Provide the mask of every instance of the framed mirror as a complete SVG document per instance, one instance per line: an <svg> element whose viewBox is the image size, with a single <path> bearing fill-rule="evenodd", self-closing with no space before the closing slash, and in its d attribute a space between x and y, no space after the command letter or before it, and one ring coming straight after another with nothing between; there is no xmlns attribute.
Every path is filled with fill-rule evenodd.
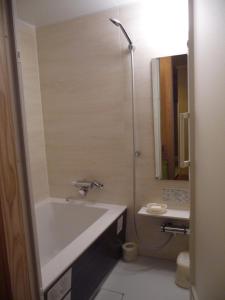
<svg viewBox="0 0 225 300"><path fill-rule="evenodd" d="M154 129L155 151L155 164L156 178L163 180L189 180L189 151L188 128L188 121L189 117L188 108L188 79L187 58L187 54L163 57L153 59L151 64L152 78L153 105L154 117Z"/></svg>

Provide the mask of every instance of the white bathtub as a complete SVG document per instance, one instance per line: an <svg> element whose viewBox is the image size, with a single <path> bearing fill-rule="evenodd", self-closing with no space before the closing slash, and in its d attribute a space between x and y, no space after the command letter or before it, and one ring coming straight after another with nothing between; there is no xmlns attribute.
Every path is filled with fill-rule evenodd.
<svg viewBox="0 0 225 300"><path fill-rule="evenodd" d="M38 240L39 251L41 267L42 286L42 290L46 290L54 281L62 273L112 224L125 210L127 206L98 203L93 204L82 201L72 200L68 202L63 199L54 198L50 198L37 204L35 208L36 212L36 217Z"/></svg>

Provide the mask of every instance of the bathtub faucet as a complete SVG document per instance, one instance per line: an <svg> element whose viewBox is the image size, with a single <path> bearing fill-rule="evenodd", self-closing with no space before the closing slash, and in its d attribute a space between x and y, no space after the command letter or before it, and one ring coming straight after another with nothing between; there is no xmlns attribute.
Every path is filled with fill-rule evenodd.
<svg viewBox="0 0 225 300"><path fill-rule="evenodd" d="M85 197L89 191L90 190L94 188L95 187L101 190L102 190L104 186L103 184L99 182L94 180L95 181L89 181L83 180L85 181L74 181L73 180L72 185L75 187L79 189L79 194L83 197Z"/></svg>

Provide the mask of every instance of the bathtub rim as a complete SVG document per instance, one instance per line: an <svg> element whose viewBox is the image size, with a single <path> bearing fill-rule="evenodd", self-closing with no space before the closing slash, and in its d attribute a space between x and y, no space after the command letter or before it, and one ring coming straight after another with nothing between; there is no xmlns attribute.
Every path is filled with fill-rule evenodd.
<svg viewBox="0 0 225 300"><path fill-rule="evenodd" d="M56 255L47 263L41 267L41 280L42 284L41 288L42 292L49 288L60 275L68 269L71 265L90 245L94 243L97 238L128 208L124 205L111 204L107 203L93 202L81 200L72 200L68 201L62 198L57 198L51 197L39 202L35 204L35 209L41 206L43 206L49 203L59 203L63 205L82 205L82 206L98 208L102 209L106 209L106 212L99 218L90 226L81 233L76 239L72 241Z"/></svg>

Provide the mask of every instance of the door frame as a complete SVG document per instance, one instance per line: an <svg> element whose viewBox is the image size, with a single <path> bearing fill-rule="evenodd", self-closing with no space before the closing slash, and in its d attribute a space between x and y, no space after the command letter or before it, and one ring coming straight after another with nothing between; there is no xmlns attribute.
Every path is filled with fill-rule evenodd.
<svg viewBox="0 0 225 300"><path fill-rule="evenodd" d="M0 171L0 249L1 253L0 268L1 276L0 288L1 298L5 300L35 300L40 299L40 293L38 271L33 230L33 225L30 207L30 192L28 182L28 178L22 122L22 117L20 101L19 82L17 66L16 49L13 20L13 7L11 1L4 0L0 0Z"/></svg>

